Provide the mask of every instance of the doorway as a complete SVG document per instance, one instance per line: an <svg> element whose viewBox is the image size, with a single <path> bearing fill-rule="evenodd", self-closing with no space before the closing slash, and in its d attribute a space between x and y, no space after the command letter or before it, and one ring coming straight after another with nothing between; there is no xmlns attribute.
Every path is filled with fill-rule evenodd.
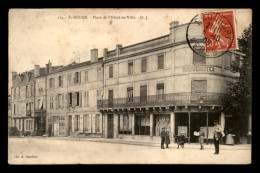
<svg viewBox="0 0 260 173"><path fill-rule="evenodd" d="M197 143L198 141L198 136L194 136L194 132L197 131L197 133L200 129L200 127L201 127L205 128L207 125L207 117L206 113L191 113L190 118L190 142L193 143Z"/></svg>
<svg viewBox="0 0 260 173"><path fill-rule="evenodd" d="M59 134L59 117L55 116L53 118L54 126L53 124L54 132L54 136L58 136Z"/></svg>
<svg viewBox="0 0 260 173"><path fill-rule="evenodd" d="M106 137L111 138L113 138L113 131L114 133L113 129L114 127L113 120L113 114L108 114L108 136Z"/></svg>
<svg viewBox="0 0 260 173"><path fill-rule="evenodd" d="M70 114L68 121L68 135L70 136L72 132L72 116Z"/></svg>
<svg viewBox="0 0 260 173"><path fill-rule="evenodd" d="M109 90L108 101L108 105L111 109L113 106L113 90Z"/></svg>

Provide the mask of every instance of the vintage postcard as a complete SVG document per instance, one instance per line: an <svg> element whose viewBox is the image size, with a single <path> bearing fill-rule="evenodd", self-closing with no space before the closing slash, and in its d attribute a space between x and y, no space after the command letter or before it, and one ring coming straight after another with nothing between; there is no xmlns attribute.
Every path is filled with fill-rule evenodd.
<svg viewBox="0 0 260 173"><path fill-rule="evenodd" d="M252 94L251 64L252 60L252 9L151 9L147 8L133 9L87 9L10 9L8 18L9 24L8 48L9 70L8 113L8 163L12 165L35 164L182 164L250 164L252 153L251 147L252 125L251 102Z"/></svg>

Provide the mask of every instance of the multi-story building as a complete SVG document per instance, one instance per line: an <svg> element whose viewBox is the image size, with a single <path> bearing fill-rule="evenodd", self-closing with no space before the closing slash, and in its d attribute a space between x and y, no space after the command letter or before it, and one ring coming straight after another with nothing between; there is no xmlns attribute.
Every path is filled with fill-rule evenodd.
<svg viewBox="0 0 260 173"><path fill-rule="evenodd" d="M163 126L171 133L171 139L182 132L184 132L186 137L189 142L196 142L197 138L193 134L194 131L198 131L203 126L207 139L213 139L213 125L214 120L219 120L224 129L226 119L224 108L223 95L226 91L227 87L226 82L232 80L240 74L232 70L232 62L239 62L238 60L242 54L236 51L229 51L221 56L214 58L206 58L195 53L191 49L188 45L186 39L186 30L188 24L178 25L178 21L170 23L170 33L164 36L132 45L124 47L117 45L115 50L109 51L105 48L103 57L104 69L104 95L103 99L98 101L98 108L103 116L103 126L105 138L114 138L158 139ZM202 29L200 25L192 23L189 28L191 38L203 39ZM195 44L191 43L192 47Z"/></svg>
<svg viewBox="0 0 260 173"><path fill-rule="evenodd" d="M33 133L34 125L34 92L34 70L30 70L30 71L19 74L16 73L18 72L12 72L12 82L11 93L12 119L13 121L12 126L17 127L20 132L25 133Z"/></svg>
<svg viewBox="0 0 260 173"><path fill-rule="evenodd" d="M82 135L84 136L89 135L102 136L102 118L101 114L97 109L97 99L101 99L102 95L103 80L102 73L103 73L102 66L102 58L98 58L98 50L94 48L91 52L91 59L92 60L80 63L74 62L57 70L52 70L48 73L47 78L47 89L46 87L47 95L47 128L51 135L56 136L67 136L71 135L76 136Z"/></svg>
<svg viewBox="0 0 260 173"><path fill-rule="evenodd" d="M11 126L12 121L11 110L11 97L12 96L8 95L8 130Z"/></svg>

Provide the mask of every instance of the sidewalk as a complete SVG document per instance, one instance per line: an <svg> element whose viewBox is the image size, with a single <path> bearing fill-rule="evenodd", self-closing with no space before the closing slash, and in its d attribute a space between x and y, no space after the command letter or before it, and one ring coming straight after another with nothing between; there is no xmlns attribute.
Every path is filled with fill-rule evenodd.
<svg viewBox="0 0 260 173"><path fill-rule="evenodd" d="M133 145L145 146L154 147L160 147L160 142L156 141L143 141L131 139L110 139L98 137L79 138L71 137L49 137L36 136L32 137L23 137L26 138L37 139L56 140L61 140L80 141L96 142L103 143L111 143L118 144ZM223 150L251 150L251 144L247 144L233 145L220 144L220 149ZM200 144L198 143L189 143L191 144L185 143L185 149L198 149L200 148ZM210 142L207 146L205 142L204 147L206 149L214 149L214 144L210 144ZM171 148L176 148L177 150L177 145L176 143L172 143L168 146ZM16 137L11 137L14 138Z"/></svg>

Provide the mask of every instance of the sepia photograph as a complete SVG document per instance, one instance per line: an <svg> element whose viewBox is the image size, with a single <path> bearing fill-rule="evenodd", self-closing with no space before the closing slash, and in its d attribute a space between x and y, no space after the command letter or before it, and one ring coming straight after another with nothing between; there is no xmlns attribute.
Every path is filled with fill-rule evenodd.
<svg viewBox="0 0 260 173"><path fill-rule="evenodd" d="M239 164L247 165L252 163L252 9L217 9L167 8L163 9L141 8L95 8L17 9L13 8L8 11L8 156L8 165L19 165L106 164Z"/></svg>

